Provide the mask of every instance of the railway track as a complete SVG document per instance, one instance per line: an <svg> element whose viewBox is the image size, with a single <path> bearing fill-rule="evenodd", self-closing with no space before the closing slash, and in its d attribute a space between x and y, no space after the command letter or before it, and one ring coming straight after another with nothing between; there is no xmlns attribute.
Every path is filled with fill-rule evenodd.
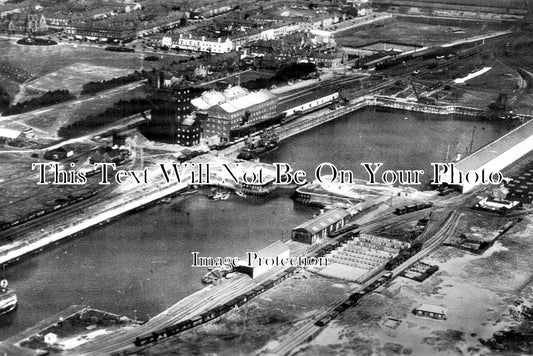
<svg viewBox="0 0 533 356"><path fill-rule="evenodd" d="M345 298L340 298L328 304L327 310L321 309L308 319L305 324L296 329L294 329L275 347L269 350L263 349L257 353L262 354L272 353L278 355L290 355L297 351L298 346L309 341L320 333L321 327L314 324L317 320L331 312L347 299ZM461 215L455 211L451 211L436 233L428 240L422 250L404 262L392 271L392 278L396 277L411 265L435 251L456 227ZM353 293L361 292L383 277L383 273L380 273L361 286L352 291Z"/></svg>
<svg viewBox="0 0 533 356"><path fill-rule="evenodd" d="M240 276L225 284L207 289L182 300L142 325L127 331L122 331L100 337L93 343L88 343L75 350L74 354L80 355L125 354L133 350L133 341L138 337L142 337L174 325L182 321L194 318L205 312L230 301L248 292L266 282L280 276L285 272L287 268L277 267L253 280L246 276ZM372 222L365 224L360 227L346 233L362 230L366 231L386 222L392 223L388 220L399 223L417 218L426 213L417 212L400 216L392 214L386 214ZM306 253L312 254L331 242L340 239L343 234L320 245L305 247L291 253L295 255ZM328 306L321 308L323 312L330 312L340 301L334 301Z"/></svg>

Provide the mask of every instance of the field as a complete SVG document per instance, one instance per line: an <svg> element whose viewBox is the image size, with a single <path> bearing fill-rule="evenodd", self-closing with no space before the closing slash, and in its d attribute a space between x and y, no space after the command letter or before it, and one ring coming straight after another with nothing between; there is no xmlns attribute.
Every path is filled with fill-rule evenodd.
<svg viewBox="0 0 533 356"><path fill-rule="evenodd" d="M423 261L441 267L438 272L423 282L417 282L400 276L382 291L365 296L357 306L350 308L323 328L320 334L293 355L424 355L489 354L482 340L488 340L498 331L521 324L522 320L513 310L519 310L521 305L531 305L533 294L522 292L531 287L533 261L528 257L533 245L530 235L533 231L533 219L527 218L518 223L481 256L474 256L452 247L442 247ZM291 326L297 326L315 310L347 293L348 284L303 272L216 320L183 333L178 337L161 342L143 352L149 355L163 355L171 352L177 355L212 353L223 355L242 355L271 350L284 337ZM447 320L437 320L414 316L411 310L423 303L440 306L447 310ZM467 215L461 229L465 229L466 224L480 224L479 213ZM494 224L483 231L499 228L498 224ZM528 355L533 350L524 350Z"/></svg>
<svg viewBox="0 0 533 356"><path fill-rule="evenodd" d="M524 1L518 0L409 0L408 2L411 3L428 6L435 5L435 6L443 4L448 5L476 6L487 7L500 7L511 8L524 9L525 7ZM408 1L375 0L374 3L379 4L404 3Z"/></svg>
<svg viewBox="0 0 533 356"><path fill-rule="evenodd" d="M74 102L68 102L22 114L5 117L0 117L0 123L2 126L18 130L23 130L29 127L33 128L35 133L39 139L48 138L53 139L57 139L57 132L61 126L64 126L91 115L95 115L110 107L119 100L129 100L133 98L143 98L147 95L141 84L133 83L126 86L118 87L91 97L86 97Z"/></svg>
<svg viewBox="0 0 533 356"><path fill-rule="evenodd" d="M124 69L132 71L140 68L141 62L139 53L125 53L104 51L103 47L95 47L80 45L61 43L55 46L29 46L17 45L15 39L0 38L0 46L2 49L1 59L10 63L37 76L42 76L62 69L69 66L80 62L100 66Z"/></svg>
<svg viewBox="0 0 533 356"><path fill-rule="evenodd" d="M342 46L357 47L362 46L379 41L382 42L409 44L420 46L432 46L488 33L480 27L461 27L432 24L416 23L403 20L398 20L381 27L371 27L354 31L350 30L338 33L335 37L337 44Z"/></svg>
<svg viewBox="0 0 533 356"><path fill-rule="evenodd" d="M148 355L197 355L211 354L222 355L250 355L267 344L271 340L276 337L282 337L291 326L306 318L313 311L322 307L325 299L329 300L345 295L347 284L341 283L332 284L330 280L304 272L288 280L253 299L236 310L232 311L213 321L180 334L179 338L172 338L157 344L153 347L143 351Z"/></svg>
<svg viewBox="0 0 533 356"><path fill-rule="evenodd" d="M469 87L481 88L485 90L492 90L500 92L511 92L516 89L524 89L526 85L521 79L517 72L508 67L500 61L496 61L493 65L491 70L477 77L471 79L466 82Z"/></svg>
<svg viewBox="0 0 533 356"><path fill-rule="evenodd" d="M112 67L97 66L85 63L76 63L42 76L37 79L24 84L28 89L43 92L59 89L67 89L76 96L81 92L83 84L88 82L104 80L126 75L133 71L129 69L114 68Z"/></svg>
<svg viewBox="0 0 533 356"><path fill-rule="evenodd" d="M321 334L297 355L378 354L448 355L453 354L487 354L487 350L480 344L480 339L487 340L493 333L516 323L509 310L520 299L516 295L526 286L530 285L532 263L527 254L533 246L529 237L533 228L533 221L528 218L505 235L481 257L475 257L450 247L443 247L428 259L429 263L439 265L440 271L422 283L400 278L380 294L374 294L363 300L360 306L350 309L337 321L328 325ZM448 310L448 320L440 321L414 316L410 311L421 303L442 306ZM389 317L400 322L391 323Z"/></svg>

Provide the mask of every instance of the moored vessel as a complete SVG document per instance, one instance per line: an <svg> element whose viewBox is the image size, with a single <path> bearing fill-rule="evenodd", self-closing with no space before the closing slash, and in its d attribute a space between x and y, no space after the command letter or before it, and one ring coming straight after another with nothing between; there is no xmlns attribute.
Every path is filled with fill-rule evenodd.
<svg viewBox="0 0 533 356"><path fill-rule="evenodd" d="M8 313L12 311L16 308L18 303L17 296L14 290L8 288L8 283L5 279L0 282L0 315Z"/></svg>
<svg viewBox="0 0 533 356"><path fill-rule="evenodd" d="M259 156L274 150L278 148L279 138L272 131L267 131L260 135L259 141L253 141L249 139L244 150L243 148L237 157L239 159L251 160L255 159Z"/></svg>

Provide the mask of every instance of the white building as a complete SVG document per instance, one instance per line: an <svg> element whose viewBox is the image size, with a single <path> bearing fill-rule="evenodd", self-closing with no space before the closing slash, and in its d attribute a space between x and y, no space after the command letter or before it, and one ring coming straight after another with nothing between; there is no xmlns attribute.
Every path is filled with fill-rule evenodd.
<svg viewBox="0 0 533 356"><path fill-rule="evenodd" d="M57 335L51 332L44 335L44 342L50 345L55 344L57 341Z"/></svg>
<svg viewBox="0 0 533 356"><path fill-rule="evenodd" d="M490 174L499 172L520 158L533 150L533 121L529 121L475 152L471 155L457 162L453 170L450 168L446 171L442 168L440 178L451 185L456 187L463 193L470 191L482 183L481 180L482 172L488 178ZM480 178L475 180L476 175ZM461 175L464 177L461 181Z"/></svg>
<svg viewBox="0 0 533 356"><path fill-rule="evenodd" d="M301 28L300 24L287 24L289 25L284 25L270 28L262 30L259 34L258 39L263 40L269 40L278 39L287 35L298 32Z"/></svg>
<svg viewBox="0 0 533 356"><path fill-rule="evenodd" d="M257 252L250 252L246 260L238 269L244 273L249 274L252 278L256 278L276 266L275 261L288 260L290 257L290 250L287 244L280 241L277 241Z"/></svg>
<svg viewBox="0 0 533 356"><path fill-rule="evenodd" d="M331 32L323 30L317 29L312 29L308 32L314 36L314 42L318 44L325 44L334 45L335 43L334 34Z"/></svg>
<svg viewBox="0 0 533 356"><path fill-rule="evenodd" d="M162 38L161 42L162 46L166 46L170 48L176 48L201 52L218 53L226 53L230 52L234 49L234 45L230 38L222 39L223 38L209 39L204 36L200 38L194 38L191 33L187 36L180 34L178 37L166 36Z"/></svg>

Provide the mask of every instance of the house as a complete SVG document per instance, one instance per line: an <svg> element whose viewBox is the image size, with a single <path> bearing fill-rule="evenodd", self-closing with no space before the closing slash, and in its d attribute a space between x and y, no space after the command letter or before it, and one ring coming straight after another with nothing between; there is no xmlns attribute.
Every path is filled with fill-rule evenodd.
<svg viewBox="0 0 533 356"><path fill-rule="evenodd" d="M22 133L20 131L4 128L0 128L0 144L2 143L6 143L22 139L23 137Z"/></svg>
<svg viewBox="0 0 533 356"><path fill-rule="evenodd" d="M414 309L413 312L414 315L418 316L431 318L439 320L446 320L447 318L447 310L439 306L437 306L426 304L421 304L421 305Z"/></svg>
<svg viewBox="0 0 533 356"><path fill-rule="evenodd" d="M118 165L123 164L129 155L129 151L126 149L122 149L111 147L99 147L95 153L90 157L90 164L99 163L114 163Z"/></svg>
<svg viewBox="0 0 533 356"><path fill-rule="evenodd" d="M46 19L42 13L27 12L26 25L26 32L29 33L42 33L47 31L48 27Z"/></svg>
<svg viewBox="0 0 533 356"><path fill-rule="evenodd" d="M234 49L234 45L231 39L228 37L225 39L219 37L215 39L204 36L198 37L194 37L191 33L187 36L180 34L178 38L173 38L171 47L176 47L180 49L187 50L202 52L215 53L226 53L230 52ZM168 42L168 39L165 41Z"/></svg>
<svg viewBox="0 0 533 356"><path fill-rule="evenodd" d="M44 335L44 342L49 345L55 344L57 341L57 335L51 332Z"/></svg>

